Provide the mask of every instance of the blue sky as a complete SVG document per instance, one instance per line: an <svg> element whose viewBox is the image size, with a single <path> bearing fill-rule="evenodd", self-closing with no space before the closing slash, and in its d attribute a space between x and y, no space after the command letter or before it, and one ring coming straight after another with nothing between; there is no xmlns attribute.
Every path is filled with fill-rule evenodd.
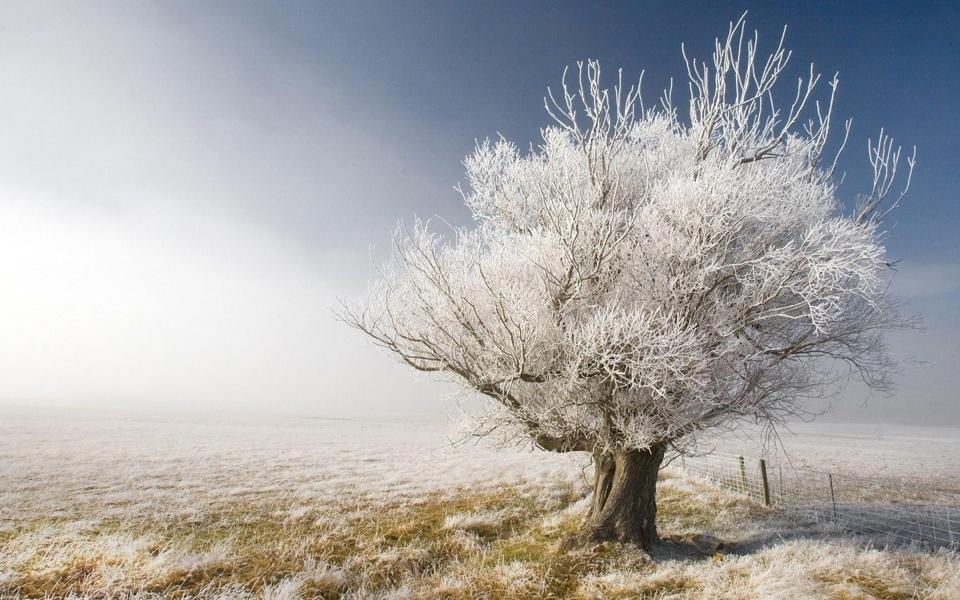
<svg viewBox="0 0 960 600"><path fill-rule="evenodd" d="M892 223L888 249L901 265L894 286L927 321L928 333L894 336L895 351L932 363L922 369L906 366L899 395L860 406L864 393L852 387L835 418L958 423L960 268L960 204L954 194L960 122L953 109L960 92L960 9L950 3L726 3L628 2L588 6L578 2L314 2L8 3L0 7L0 109L7 119L0 145L0 218L10 228L0 243L0 271L10 291L0 302L0 403L21 406L128 407L134 409L248 410L311 413L436 411L440 387L408 374L334 322L327 309L337 297L357 294L371 274L369 252L377 256L398 219L436 215L465 224L468 216L453 188L475 140L500 133L522 144L539 139L545 87L558 83L564 65L597 57L611 76L620 67L628 79L645 70L645 97L652 102L673 76L683 83L682 41L692 56L707 57L714 38L745 10L762 43L773 44L786 23L795 75L813 62L826 76L839 71L838 115L855 119L851 139L840 166L848 173L842 194L848 202L867 187L866 139L883 127L901 143L918 146L918 166L911 195Z"/></svg>

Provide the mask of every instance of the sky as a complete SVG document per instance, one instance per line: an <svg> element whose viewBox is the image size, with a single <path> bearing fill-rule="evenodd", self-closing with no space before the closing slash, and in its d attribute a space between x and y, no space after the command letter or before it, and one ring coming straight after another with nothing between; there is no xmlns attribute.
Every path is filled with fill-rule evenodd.
<svg viewBox="0 0 960 600"><path fill-rule="evenodd" d="M960 425L960 234L960 204L954 191L960 160L956 98L960 96L960 7L948 2L640 3L522 2L10 2L0 3L0 224L0 279L0 406L20 409L233 412L323 416L440 414L445 386L408 372L333 318L332 306L362 293L396 223L419 215L467 225L470 218L453 186L462 179L462 160L477 140L502 134L524 146L539 139L546 86L558 84L564 66L591 57L633 79L644 69L645 97L652 102L673 77L682 83L681 41L692 56L707 57L714 38L744 11L769 48L787 24L793 78L813 62L826 76L839 71L838 116L854 118L852 137L839 167L848 173L840 194L848 203L867 187L866 139L883 127L901 143L919 148L912 192L891 224L887 249L899 263L893 287L926 322L926 331L891 335L893 351L904 360L898 392L889 398L871 397L854 385L837 400L832 420Z"/></svg>

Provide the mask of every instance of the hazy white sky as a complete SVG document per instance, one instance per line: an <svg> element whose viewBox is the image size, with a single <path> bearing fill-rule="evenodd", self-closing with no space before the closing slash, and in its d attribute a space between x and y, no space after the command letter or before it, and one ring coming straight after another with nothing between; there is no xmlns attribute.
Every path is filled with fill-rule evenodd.
<svg viewBox="0 0 960 600"><path fill-rule="evenodd" d="M428 389L412 385L413 378L330 317L337 297L358 294L369 274L369 245L385 236L396 217L370 218L370 205L396 195L411 198L437 192L418 182L436 180L419 155L377 130L385 125L360 113L365 108L344 103L336 79L324 75L322 60L301 64L261 32L238 23L220 22L215 27L146 5L28 4L3 6L5 28L0 37L0 112L6 116L0 147L0 219L6 230L0 238L0 273L6 292L0 300L0 403L22 405L298 412L402 411L436 407Z"/></svg>
<svg viewBox="0 0 960 600"><path fill-rule="evenodd" d="M407 48L411 81L399 84L405 73L351 66L344 52L375 52L366 46L339 51L328 41L345 35L337 11L312 5L271 6L230 4L4 3L0 13L0 111L4 124L0 145L0 276L0 407L121 407L131 410L251 411L284 414L440 413L441 386L399 367L331 317L336 298L359 294L370 274L370 245L385 242L396 219L437 214L461 223L466 216L454 191L461 159L476 138L495 133L498 113L508 114L507 129L532 110L531 132L544 123L536 97L518 113L510 90L490 88L495 74L476 83L499 100L464 106L464 94L430 82L444 58L435 48L420 49L438 64L425 64ZM928 320L928 334L896 335L895 350L933 364L920 370L906 364L898 396L861 406L862 391L850 390L837 418L960 424L957 400L960 328L954 315L960 296L960 261L953 255L931 262L919 251L903 261L895 285ZM350 14L356 36L378 35L376 15ZM466 64L446 66L447 87L457 88L456 73L469 77ZM554 82L556 72L541 72L535 88ZM671 37L670 53L680 41L679 30Z"/></svg>

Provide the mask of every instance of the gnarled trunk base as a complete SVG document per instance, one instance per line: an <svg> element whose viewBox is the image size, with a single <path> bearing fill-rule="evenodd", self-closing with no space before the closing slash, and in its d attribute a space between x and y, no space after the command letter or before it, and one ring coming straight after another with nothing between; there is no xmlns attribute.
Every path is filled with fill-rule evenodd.
<svg viewBox="0 0 960 600"><path fill-rule="evenodd" d="M659 541L656 526L656 486L659 470L664 454L663 446L656 446L647 451L619 451L595 454L593 459L595 471L594 494L590 510L580 530L572 542L578 544L585 544L612 541L635 544L647 551Z"/></svg>

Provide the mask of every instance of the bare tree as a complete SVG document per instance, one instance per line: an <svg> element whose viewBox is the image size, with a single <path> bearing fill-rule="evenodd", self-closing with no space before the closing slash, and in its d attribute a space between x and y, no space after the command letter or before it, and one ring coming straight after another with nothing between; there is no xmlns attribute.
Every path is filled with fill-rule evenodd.
<svg viewBox="0 0 960 600"><path fill-rule="evenodd" d="M553 452L590 452L594 467L594 496L578 541L619 540L648 548L657 541L655 489L665 451L684 448L699 431L749 419L774 426L853 374L877 390L888 388L892 364L880 333L906 324L887 293L881 219L897 206L902 195L890 198L900 154L886 134L867 146L875 173L873 191L848 215L837 199L836 157L824 159L838 79L830 79L824 101L813 98L821 77L813 71L798 83L785 110L778 107L773 93L790 57L782 43L765 59L757 54L757 35L746 36L742 18L717 42L710 63L688 60L689 116L681 119L668 91L656 107L643 107L638 86L602 88L598 63L579 63L573 82L565 75L559 94L548 90L546 107L555 124L543 130L543 144L523 154L506 139L482 142L465 162L468 185L461 192L477 223L446 238L421 223L395 234L393 255L364 302L343 308L339 316L416 370L444 375L488 399L489 410L477 424L478 434L503 433Z"/></svg>

